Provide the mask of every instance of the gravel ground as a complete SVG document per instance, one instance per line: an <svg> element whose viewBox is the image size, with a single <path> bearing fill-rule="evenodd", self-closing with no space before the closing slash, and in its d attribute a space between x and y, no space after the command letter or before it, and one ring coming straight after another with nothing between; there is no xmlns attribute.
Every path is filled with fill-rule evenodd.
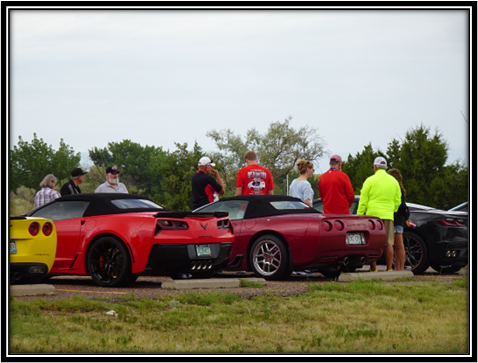
<svg viewBox="0 0 478 363"><path fill-rule="evenodd" d="M235 294L249 299L254 296L271 294L284 297L301 295L307 292L307 286L311 284L322 283L333 281L318 273L304 275L294 274L286 281L267 281L265 288L235 288L174 290L160 288L163 281L171 280L171 277L160 277L142 276L133 284L127 287L117 288L106 288L97 286L90 277L67 276L55 277L48 279L43 283L52 284L56 290L56 295L26 296L18 296L14 299L21 301L43 300L50 301L72 298L76 296L81 296L88 299L97 299L114 301L123 301L132 294L136 297L155 298L192 292L202 292L209 293L218 291ZM469 269L465 268L454 274L439 274L430 268L424 275L414 277L412 281L401 282L383 281L387 284L399 283L404 284L422 283L426 282L437 281L453 284L453 279L467 273ZM252 273L235 273L227 272L219 275L214 278L243 278L252 277Z"/></svg>

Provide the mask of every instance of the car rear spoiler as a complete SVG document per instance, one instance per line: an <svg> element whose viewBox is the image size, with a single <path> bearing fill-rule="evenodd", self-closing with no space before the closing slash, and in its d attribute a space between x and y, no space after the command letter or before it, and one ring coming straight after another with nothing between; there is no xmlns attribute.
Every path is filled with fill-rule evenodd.
<svg viewBox="0 0 478 363"><path fill-rule="evenodd" d="M227 212L199 212L195 213L191 212L159 212L154 215L154 217L159 218L159 217L166 218L180 218L182 219L187 217L198 218L209 218L213 217L220 218L226 217L230 214Z"/></svg>

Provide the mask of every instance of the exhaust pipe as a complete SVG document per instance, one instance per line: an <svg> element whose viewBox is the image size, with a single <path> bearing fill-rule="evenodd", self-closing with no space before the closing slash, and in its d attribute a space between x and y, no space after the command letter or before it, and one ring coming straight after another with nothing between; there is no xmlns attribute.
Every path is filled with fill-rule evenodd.
<svg viewBox="0 0 478 363"><path fill-rule="evenodd" d="M190 267L191 270L208 270L212 269L213 265L213 262L210 260L206 261L192 261Z"/></svg>
<svg viewBox="0 0 478 363"><path fill-rule="evenodd" d="M360 263L362 266L365 262L365 257L361 257L360 262Z"/></svg>
<svg viewBox="0 0 478 363"><path fill-rule="evenodd" d="M349 262L349 257L344 257L343 262L344 265L347 266Z"/></svg>
<svg viewBox="0 0 478 363"><path fill-rule="evenodd" d="M22 275L20 272L16 271L17 272L14 272L11 278L12 278L12 281L17 281L21 279Z"/></svg>

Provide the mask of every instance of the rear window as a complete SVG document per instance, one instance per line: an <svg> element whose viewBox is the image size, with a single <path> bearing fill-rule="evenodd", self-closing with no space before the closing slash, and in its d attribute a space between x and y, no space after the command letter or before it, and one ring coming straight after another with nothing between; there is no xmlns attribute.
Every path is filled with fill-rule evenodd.
<svg viewBox="0 0 478 363"><path fill-rule="evenodd" d="M249 202L242 200L232 200L227 201L218 201L220 202L210 204L203 208L202 208L196 212L228 212L228 219L234 220L243 219L246 210Z"/></svg>
<svg viewBox="0 0 478 363"><path fill-rule="evenodd" d="M144 199L118 199L116 200L111 200L111 203L117 207L117 208L124 209L164 209L163 207L157 204L152 201Z"/></svg>
<svg viewBox="0 0 478 363"><path fill-rule="evenodd" d="M298 201L275 201L269 203L277 210L281 210L300 209L304 209L309 208L309 206L302 202Z"/></svg>
<svg viewBox="0 0 478 363"><path fill-rule="evenodd" d="M41 217L50 219L54 221L69 219L79 218L83 217L84 212L90 203L87 201L56 201L55 203L49 204L44 207L39 209L30 215L36 217Z"/></svg>

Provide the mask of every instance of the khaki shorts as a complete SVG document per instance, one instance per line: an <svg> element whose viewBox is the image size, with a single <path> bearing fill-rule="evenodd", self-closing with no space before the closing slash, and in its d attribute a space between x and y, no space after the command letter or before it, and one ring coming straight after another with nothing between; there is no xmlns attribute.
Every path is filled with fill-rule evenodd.
<svg viewBox="0 0 478 363"><path fill-rule="evenodd" d="M392 220L383 220L385 229L386 231L387 239L385 245L386 246L393 246L394 244L394 221Z"/></svg>

